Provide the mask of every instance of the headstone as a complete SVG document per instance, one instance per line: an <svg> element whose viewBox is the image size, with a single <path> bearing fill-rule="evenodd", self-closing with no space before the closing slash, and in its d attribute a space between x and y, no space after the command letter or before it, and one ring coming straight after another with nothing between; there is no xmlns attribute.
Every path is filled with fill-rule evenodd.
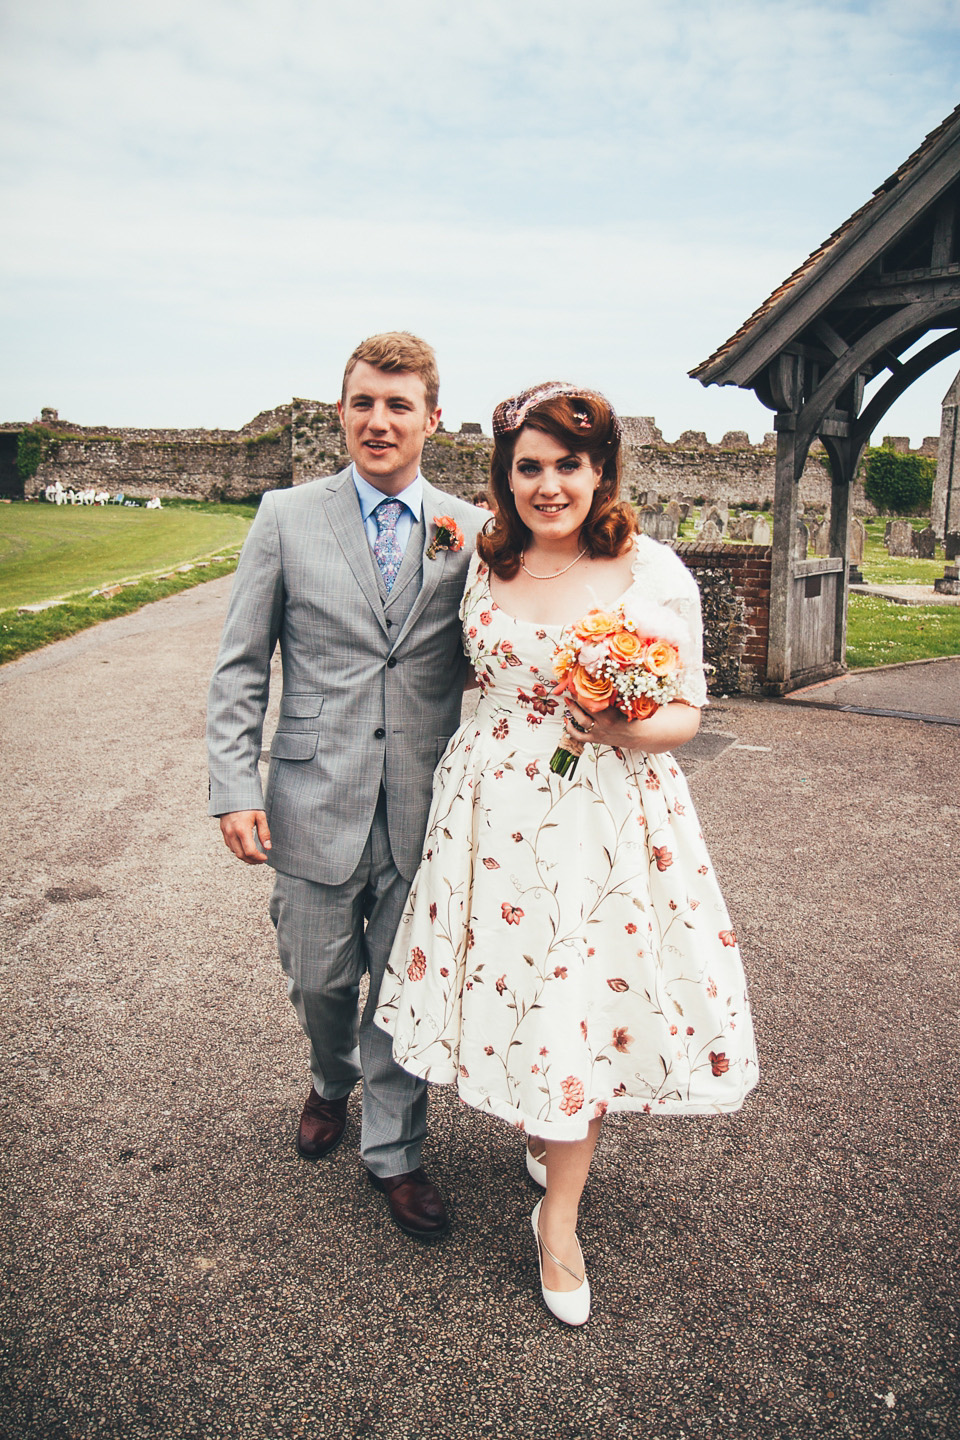
<svg viewBox="0 0 960 1440"><path fill-rule="evenodd" d="M931 507L931 524L938 536L960 531L960 373L958 373L943 399L941 413L941 424L937 455L937 465Z"/></svg>
<svg viewBox="0 0 960 1440"><path fill-rule="evenodd" d="M659 510L660 506L658 490L647 490L639 493L639 501L642 507L651 508Z"/></svg>
<svg viewBox="0 0 960 1440"><path fill-rule="evenodd" d="M677 520L669 512L669 508L658 513L655 538L661 541L668 542L676 539L678 530Z"/></svg>
<svg viewBox="0 0 960 1440"><path fill-rule="evenodd" d="M719 527L715 524L712 518L708 518L702 525L699 535L699 539L703 541L716 542L722 540L722 532Z"/></svg>
<svg viewBox="0 0 960 1440"><path fill-rule="evenodd" d="M637 513L637 519L640 530L646 535L656 538L658 529L659 511L651 506L643 505Z"/></svg>
<svg viewBox="0 0 960 1440"><path fill-rule="evenodd" d="M934 580L935 593L954 596L960 596L960 564L946 564L944 568L944 576Z"/></svg>
<svg viewBox="0 0 960 1440"><path fill-rule="evenodd" d="M683 518L685 518L683 507L674 499L669 502L665 508L664 514L670 516L676 528L678 528Z"/></svg>
<svg viewBox="0 0 960 1440"><path fill-rule="evenodd" d="M917 553L914 529L908 520L899 519L891 521L887 541L888 554L892 557L915 557Z"/></svg>
<svg viewBox="0 0 960 1440"><path fill-rule="evenodd" d="M802 560L807 558L808 551L809 533L808 527L802 520L798 520L797 524L795 552L796 558Z"/></svg>
<svg viewBox="0 0 960 1440"><path fill-rule="evenodd" d="M812 522L810 530L810 539L814 554L819 557L825 557L830 555L830 528L829 521L825 519Z"/></svg>
<svg viewBox="0 0 960 1440"><path fill-rule="evenodd" d="M893 520L887 520L885 525L884 534L884 544L888 543L890 536L892 527L894 523Z"/></svg>
<svg viewBox="0 0 960 1440"><path fill-rule="evenodd" d="M927 559L935 559L937 534L932 527L929 526L915 534L916 551L918 558Z"/></svg>
<svg viewBox="0 0 960 1440"><path fill-rule="evenodd" d="M859 566L863 559L866 532L863 521L858 517L854 517L850 520L848 532L849 558L851 564Z"/></svg>
<svg viewBox="0 0 960 1440"><path fill-rule="evenodd" d="M960 532L952 531L948 531L944 538L944 544L945 558L948 562L956 560L960 557Z"/></svg>
<svg viewBox="0 0 960 1440"><path fill-rule="evenodd" d="M772 542L772 530L769 522L764 515L759 515L754 520L752 529L751 540L754 545L769 546Z"/></svg>
<svg viewBox="0 0 960 1440"><path fill-rule="evenodd" d="M722 535L724 530L724 518L717 507L712 507L707 510L705 524L712 523L718 532L718 535Z"/></svg>

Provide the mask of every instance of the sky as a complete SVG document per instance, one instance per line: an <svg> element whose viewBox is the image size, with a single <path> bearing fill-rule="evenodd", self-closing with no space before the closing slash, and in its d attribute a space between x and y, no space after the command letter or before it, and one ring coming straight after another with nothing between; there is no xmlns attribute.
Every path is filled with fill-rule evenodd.
<svg viewBox="0 0 960 1440"><path fill-rule="evenodd" d="M294 396L335 400L346 356L365 335L404 328L426 337L438 351L444 424L489 423L495 403L531 383L561 377L602 389L623 414L654 416L668 441L691 428L716 441L733 428L760 440L773 417L750 392L702 385L687 375L888 176L960 100L960 7L955 0L570 0L366 0L359 6L302 0L0 0L0 420L31 420L47 405L77 424L233 428ZM880 427L917 443L939 430L939 404L957 369L954 356L906 392Z"/></svg>

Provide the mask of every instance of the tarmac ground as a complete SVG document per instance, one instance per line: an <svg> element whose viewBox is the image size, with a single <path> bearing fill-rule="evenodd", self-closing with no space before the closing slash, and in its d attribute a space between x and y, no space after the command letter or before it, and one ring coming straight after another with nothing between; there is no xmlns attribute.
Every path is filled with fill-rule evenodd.
<svg viewBox="0 0 960 1440"><path fill-rule="evenodd" d="M725 698L709 707L701 733L681 757L744 950L757 1028L762 1082L737 1116L679 1120L617 1115L606 1122L583 1204L580 1234L594 1294L594 1316L583 1330L564 1329L542 1308L529 1215L537 1196L524 1174L521 1136L434 1090L426 1166L448 1196L455 1222L446 1240L428 1248L400 1234L359 1167L356 1100L343 1146L318 1166L297 1159L292 1135L308 1083L304 1043L287 1000L266 912L270 875L235 862L205 815L204 702L230 580L188 591L0 668L0 723L13 803L4 826L6 883L0 908L0 1007L4 1084L0 1098L0 1437L4 1440L270 1440L274 1437L559 1440L906 1439L960 1436L958 1381L958 883L960 739L956 726L807 703ZM886 682L844 676L838 686L873 685L895 712L920 682L891 675ZM942 661L935 708L957 716L956 668Z"/></svg>

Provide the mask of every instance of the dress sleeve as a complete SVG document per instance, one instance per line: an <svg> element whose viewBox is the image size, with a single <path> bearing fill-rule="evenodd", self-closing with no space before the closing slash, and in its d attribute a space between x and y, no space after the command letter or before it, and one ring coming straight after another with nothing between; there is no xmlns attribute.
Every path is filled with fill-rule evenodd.
<svg viewBox="0 0 960 1440"><path fill-rule="evenodd" d="M689 636L689 642L681 648L681 660L683 667L680 688L682 698L692 705L702 709L709 703L703 661L703 630L699 590L692 575L687 571L689 585L665 602L685 623Z"/></svg>
<svg viewBox="0 0 960 1440"><path fill-rule="evenodd" d="M709 704L703 658L703 629L700 592L693 574L673 552L668 552L673 563L669 565L670 575L663 594L657 598L683 620L689 637L688 642L680 647L680 656L683 668L680 686L681 698L697 708L702 708Z"/></svg>

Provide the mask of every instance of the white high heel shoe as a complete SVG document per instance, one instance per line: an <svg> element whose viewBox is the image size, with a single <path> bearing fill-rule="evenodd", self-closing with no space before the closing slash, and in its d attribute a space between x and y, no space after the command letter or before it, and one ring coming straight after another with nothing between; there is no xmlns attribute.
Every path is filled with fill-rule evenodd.
<svg viewBox="0 0 960 1440"><path fill-rule="evenodd" d="M536 1157L531 1153L529 1145L525 1145L526 1165L527 1172L531 1179L542 1189L546 1189L547 1181L547 1174L545 1161Z"/></svg>
<svg viewBox="0 0 960 1440"><path fill-rule="evenodd" d="M537 1246L542 1296L546 1306L557 1319L570 1326L583 1325L590 1316L591 1295L582 1254L578 1241L583 1276L578 1289L571 1291L558 1291L548 1290L543 1282L542 1256L544 1252L561 1269L575 1279L579 1278L573 1270L555 1257L545 1244L539 1232L539 1217L542 1201L538 1201L532 1213L531 1222Z"/></svg>

